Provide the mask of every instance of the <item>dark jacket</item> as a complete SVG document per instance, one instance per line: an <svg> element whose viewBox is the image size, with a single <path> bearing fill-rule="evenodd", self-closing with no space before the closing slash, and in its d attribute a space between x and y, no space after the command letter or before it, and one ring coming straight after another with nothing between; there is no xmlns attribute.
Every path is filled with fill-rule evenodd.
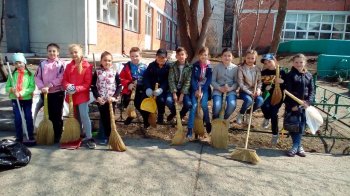
<svg viewBox="0 0 350 196"><path fill-rule="evenodd" d="M199 89L199 84L201 72L201 69L199 61L198 61L193 64L191 82L191 92L193 93ZM212 81L212 69L211 65L208 65L205 75L206 80L204 84L201 87L202 91L206 91L211 92L211 88L210 85Z"/></svg>
<svg viewBox="0 0 350 196"><path fill-rule="evenodd" d="M262 91L265 91L267 86L270 86L272 82L271 90L270 88L269 92L272 94L274 90L275 85L274 83L275 79L274 78L276 75L276 70L273 70L265 69L261 72L262 84ZM282 69L280 69L280 78L284 81L286 77L286 74L284 70ZM285 81L282 83L280 85L281 90L283 90L285 88Z"/></svg>
<svg viewBox="0 0 350 196"><path fill-rule="evenodd" d="M300 73L296 68L292 67L291 71L287 74L285 82L285 89L298 98L305 101L309 104L313 102L315 94L315 92L313 78L312 74L310 72ZM291 111L291 110L294 106L298 106L299 104L286 95L285 101L286 109L287 111Z"/></svg>
<svg viewBox="0 0 350 196"><path fill-rule="evenodd" d="M155 61L151 63L150 63L145 72L144 73L143 78L144 88L146 89L148 88L153 89L155 88L155 84L158 83L159 84L159 88L162 88L163 92L167 92L168 88L168 80L169 68L169 64L167 61L163 67L161 68L159 67L157 62Z"/></svg>

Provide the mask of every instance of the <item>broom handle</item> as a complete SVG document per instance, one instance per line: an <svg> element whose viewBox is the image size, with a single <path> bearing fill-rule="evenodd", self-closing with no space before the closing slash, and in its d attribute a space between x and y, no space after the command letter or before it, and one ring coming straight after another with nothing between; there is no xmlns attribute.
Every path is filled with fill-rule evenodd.
<svg viewBox="0 0 350 196"><path fill-rule="evenodd" d="M280 71L279 66L277 63L276 72L276 79L279 79L280 77ZM275 82L275 87L278 86L279 88L280 84L277 82Z"/></svg>
<svg viewBox="0 0 350 196"><path fill-rule="evenodd" d="M181 121L180 113L180 109L177 102L175 102L176 115L177 127L181 127L182 126Z"/></svg>
<svg viewBox="0 0 350 196"><path fill-rule="evenodd" d="M137 80L135 80L134 88L133 89L131 95L130 100L133 101L135 97L137 84Z"/></svg>
<svg viewBox="0 0 350 196"><path fill-rule="evenodd" d="M110 119L111 123L111 128L112 130L110 131L116 131L117 134L119 134L116 130L115 118L114 113L112 102L109 102Z"/></svg>
<svg viewBox="0 0 350 196"><path fill-rule="evenodd" d="M69 94L69 116L70 118L74 117L74 112L73 103L73 99L71 94Z"/></svg>
<svg viewBox="0 0 350 196"><path fill-rule="evenodd" d="M201 101L201 97L200 95L197 99L197 112L199 113L201 105L200 103ZM199 84L199 89L198 89L201 94L201 87Z"/></svg>
<svg viewBox="0 0 350 196"><path fill-rule="evenodd" d="M16 101L18 106L19 111L22 123L22 129L24 133L26 136L27 140L29 140L29 138L27 128L26 121L24 117L24 113L22 108L21 107L18 97L16 97ZM14 82L10 66L9 67L9 62L6 62L7 66L7 67L9 71L8 75L10 76L11 83L13 88L16 88L14 84Z"/></svg>
<svg viewBox="0 0 350 196"><path fill-rule="evenodd" d="M222 106L220 112L219 118L222 119L224 119L224 115L226 104L226 97L227 93L225 92L223 95Z"/></svg>
<svg viewBox="0 0 350 196"><path fill-rule="evenodd" d="M286 94L295 101L299 104L302 105L304 104L304 102L292 94L286 90L284 90L285 94Z"/></svg>
<svg viewBox="0 0 350 196"><path fill-rule="evenodd" d="M48 93L44 93L44 119L47 120L49 119L48 108Z"/></svg>
<svg viewBox="0 0 350 196"><path fill-rule="evenodd" d="M247 134L245 142L245 149L247 149L248 145L248 141L250 132L252 117L253 110L255 98L253 96L250 112L249 121L248 125ZM253 95L255 95L257 86L257 78L254 85L254 88Z"/></svg>

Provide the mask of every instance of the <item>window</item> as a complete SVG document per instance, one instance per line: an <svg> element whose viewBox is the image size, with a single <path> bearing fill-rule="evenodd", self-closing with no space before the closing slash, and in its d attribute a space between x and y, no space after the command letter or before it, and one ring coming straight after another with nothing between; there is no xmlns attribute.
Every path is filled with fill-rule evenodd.
<svg viewBox="0 0 350 196"><path fill-rule="evenodd" d="M350 39L350 16L342 14L323 14L315 13L307 14L291 13L287 13L283 27L282 36L283 41L299 39Z"/></svg>
<svg viewBox="0 0 350 196"><path fill-rule="evenodd" d="M113 25L117 26L119 24L118 17L118 1L114 1L112 4L109 0L97 0L97 19L98 21Z"/></svg>
<svg viewBox="0 0 350 196"><path fill-rule="evenodd" d="M158 12L157 21L157 33L156 38L161 39L162 39L162 24L163 16L159 13Z"/></svg>
<svg viewBox="0 0 350 196"><path fill-rule="evenodd" d="M173 23L172 34L172 43L176 43L177 29L177 27L175 23Z"/></svg>
<svg viewBox="0 0 350 196"><path fill-rule="evenodd" d="M152 8L148 5L146 3L145 12L145 21L146 19L145 24L146 22L145 27L145 34L147 35L151 35L152 31Z"/></svg>
<svg viewBox="0 0 350 196"><path fill-rule="evenodd" d="M170 41L171 29L171 21L168 19L166 19L166 29L165 40L170 42L171 40Z"/></svg>
<svg viewBox="0 0 350 196"><path fill-rule="evenodd" d="M125 0L124 3L124 25L125 29L136 32L138 32L139 13L138 9L139 1L140 0Z"/></svg>

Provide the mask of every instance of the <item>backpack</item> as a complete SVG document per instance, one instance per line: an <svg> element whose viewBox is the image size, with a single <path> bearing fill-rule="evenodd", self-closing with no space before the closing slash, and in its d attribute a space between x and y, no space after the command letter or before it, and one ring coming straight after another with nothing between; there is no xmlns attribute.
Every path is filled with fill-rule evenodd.
<svg viewBox="0 0 350 196"><path fill-rule="evenodd" d="M4 139L0 141L0 170L7 169L11 169L25 166L30 162L31 158L31 153L29 149L24 145L22 143L7 139Z"/></svg>

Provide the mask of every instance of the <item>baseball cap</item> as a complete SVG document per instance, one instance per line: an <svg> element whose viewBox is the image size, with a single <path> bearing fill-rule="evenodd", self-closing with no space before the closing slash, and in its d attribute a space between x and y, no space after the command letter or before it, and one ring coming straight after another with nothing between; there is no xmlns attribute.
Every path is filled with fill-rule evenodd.
<svg viewBox="0 0 350 196"><path fill-rule="evenodd" d="M167 56L167 51L166 50L161 48L162 49L158 49L156 53L156 56L160 56L166 58Z"/></svg>
<svg viewBox="0 0 350 196"><path fill-rule="evenodd" d="M272 53L268 53L266 54L265 54L262 56L261 63L264 63L265 60L274 60L274 54Z"/></svg>

